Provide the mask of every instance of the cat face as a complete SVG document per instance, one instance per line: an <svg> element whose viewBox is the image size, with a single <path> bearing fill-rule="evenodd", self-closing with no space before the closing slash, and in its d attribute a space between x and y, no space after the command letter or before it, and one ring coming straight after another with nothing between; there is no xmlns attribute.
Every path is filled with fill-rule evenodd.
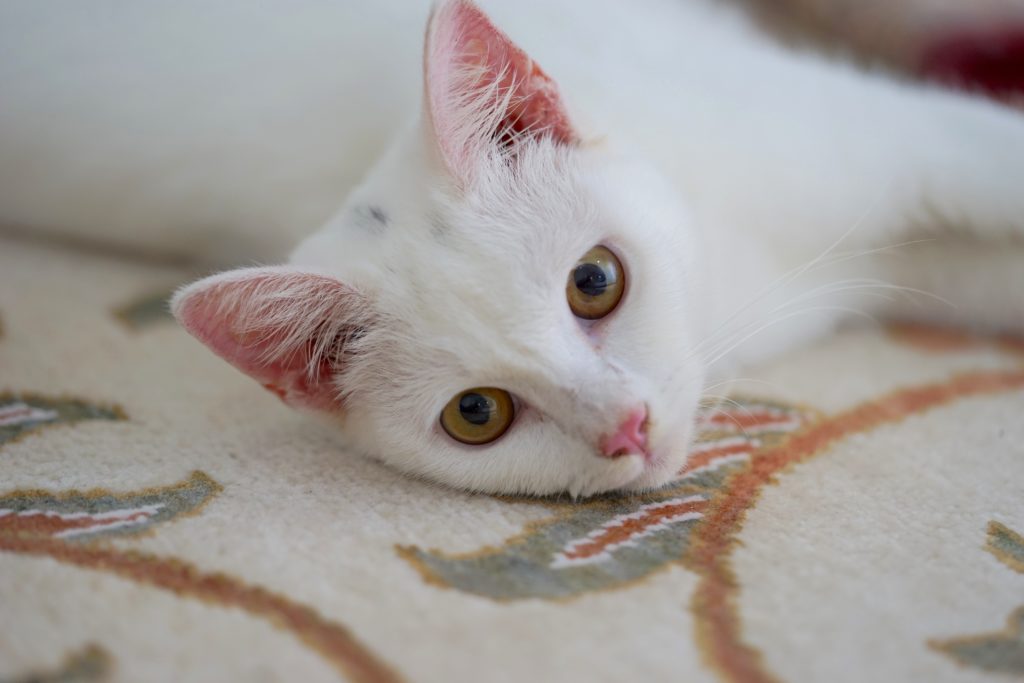
<svg viewBox="0 0 1024 683"><path fill-rule="evenodd" d="M555 84L470 2L454 0L439 6L428 28L424 119L403 134L331 224L298 247L289 266L235 271L206 279L180 292L172 305L185 326L215 351L293 404L324 411L337 420L351 445L412 473L457 487L490 492L585 495L606 490L650 488L668 481L684 464L702 377L693 339L699 312L693 300L700 280L689 220L660 176L644 164L587 139L572 124Z"/></svg>

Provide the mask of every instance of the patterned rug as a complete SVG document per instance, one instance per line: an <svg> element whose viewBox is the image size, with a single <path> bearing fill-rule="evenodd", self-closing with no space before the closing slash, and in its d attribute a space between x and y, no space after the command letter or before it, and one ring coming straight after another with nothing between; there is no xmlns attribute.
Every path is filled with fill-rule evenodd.
<svg viewBox="0 0 1024 683"><path fill-rule="evenodd" d="M854 330L756 371L728 404L704 411L690 467L672 487L645 496L607 496L586 500L497 498L443 490L338 451L325 427L294 412L207 352L166 317L166 293L192 273L0 241L0 681L714 681L1001 681L1024 672L1024 345L918 328Z"/></svg>

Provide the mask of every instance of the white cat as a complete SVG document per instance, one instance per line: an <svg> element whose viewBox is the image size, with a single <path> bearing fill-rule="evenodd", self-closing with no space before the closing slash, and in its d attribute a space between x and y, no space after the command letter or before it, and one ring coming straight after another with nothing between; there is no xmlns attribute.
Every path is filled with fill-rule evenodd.
<svg viewBox="0 0 1024 683"><path fill-rule="evenodd" d="M531 48L528 56L468 0L445 0L433 12L426 39L422 112L410 119L335 218L296 248L289 265L235 270L199 281L176 294L172 310L189 332L293 405L330 414L352 447L417 476L476 491L543 494L649 489L670 481L685 463L696 407L709 378L804 343L853 313L901 315L996 327L1024 328L1024 261L1012 243L1024 237L1024 115L986 101L867 73L780 48L754 31L739 15L697 0L625 2L517 2L507 30ZM955 245L916 244L890 259L889 247L940 234L945 226L960 231ZM386 56L392 35L373 47Z"/></svg>

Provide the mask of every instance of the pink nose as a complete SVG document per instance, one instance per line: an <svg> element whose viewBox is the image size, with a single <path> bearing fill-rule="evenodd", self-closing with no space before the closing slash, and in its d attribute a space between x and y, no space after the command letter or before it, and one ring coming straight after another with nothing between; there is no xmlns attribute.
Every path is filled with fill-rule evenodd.
<svg viewBox="0 0 1024 683"><path fill-rule="evenodd" d="M616 457L629 454L646 454L648 445L647 430L648 412L646 406L641 406L632 410L613 434L602 437L599 444L602 454L607 457Z"/></svg>

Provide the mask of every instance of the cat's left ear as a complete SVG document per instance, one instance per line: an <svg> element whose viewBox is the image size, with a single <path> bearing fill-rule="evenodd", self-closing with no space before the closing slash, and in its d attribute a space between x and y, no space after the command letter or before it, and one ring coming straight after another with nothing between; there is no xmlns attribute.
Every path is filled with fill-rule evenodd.
<svg viewBox="0 0 1024 683"><path fill-rule="evenodd" d="M575 144L578 140L555 82L520 48L516 45L470 0L444 0L435 8L428 25L424 58L426 116L440 153L448 169L461 185L470 184L478 163L496 150L514 151L513 146L525 138L546 136L560 144Z"/></svg>
<svg viewBox="0 0 1024 683"><path fill-rule="evenodd" d="M330 276L309 272L289 266L238 269L206 278L178 291L171 301L172 312L185 329L225 360L255 379L290 405L336 412L342 410L338 377L352 356L353 345L376 323L374 310L366 295Z"/></svg>

